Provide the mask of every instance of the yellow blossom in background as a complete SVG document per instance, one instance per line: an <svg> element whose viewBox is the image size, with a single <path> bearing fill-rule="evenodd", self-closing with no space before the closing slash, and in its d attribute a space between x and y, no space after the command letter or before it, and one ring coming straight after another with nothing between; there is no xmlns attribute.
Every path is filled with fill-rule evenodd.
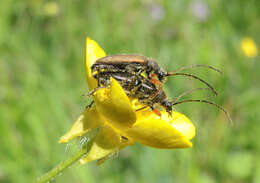
<svg viewBox="0 0 260 183"><path fill-rule="evenodd" d="M60 10L59 6L56 2L52 1L53 2L48 2L45 4L44 5L43 10L45 15L50 16L55 16L59 14Z"/></svg>
<svg viewBox="0 0 260 183"><path fill-rule="evenodd" d="M195 128L187 117L180 113L173 111L170 117L166 111L161 111L162 116L160 117L152 112L149 108L136 112L136 109L141 105L136 99L129 99L120 85L115 79L111 78L110 87L99 89L93 96L95 105L85 110L74 123L71 129L63 136L59 140L60 143L66 143L75 138L80 137L95 129L100 128L100 130L87 156L81 159L81 163L91 162L89 161L104 159L108 156L119 151L119 150L136 142L149 146L157 148L169 149L176 148L183 148L192 147L191 139L195 136ZM90 67L97 59L105 56L106 55L103 49L93 40L86 38L85 57L86 77L90 90L97 87L97 82L92 76Z"/></svg>
<svg viewBox="0 0 260 183"><path fill-rule="evenodd" d="M249 37L246 37L242 39L241 44L241 48L243 52L245 55L246 56L252 58L256 57L258 53L258 48L254 41L254 40Z"/></svg>

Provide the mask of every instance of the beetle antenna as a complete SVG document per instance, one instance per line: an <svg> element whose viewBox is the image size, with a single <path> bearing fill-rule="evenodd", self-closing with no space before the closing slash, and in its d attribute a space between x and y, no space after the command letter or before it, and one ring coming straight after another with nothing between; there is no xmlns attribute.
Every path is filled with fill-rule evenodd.
<svg viewBox="0 0 260 183"><path fill-rule="evenodd" d="M199 67L205 67L209 69L211 69L223 75L223 72L221 70L209 65L203 64L193 64L191 65L186 66L182 67L181 67L173 71L172 72L172 73L177 72L188 69Z"/></svg>
<svg viewBox="0 0 260 183"><path fill-rule="evenodd" d="M218 95L215 89L207 82L195 75L186 73L174 73L170 72L165 75L167 76L172 76L181 75L189 77L191 77L200 81L207 85L212 91L216 97Z"/></svg>
<svg viewBox="0 0 260 183"><path fill-rule="evenodd" d="M191 89L184 92L177 97L173 102L174 103L175 103L181 98L184 96L189 94L195 91L202 90L212 90L209 88L193 88L195 89Z"/></svg>
<svg viewBox="0 0 260 183"><path fill-rule="evenodd" d="M176 105L189 102L199 102L206 103L212 105L213 105L223 111L227 117L231 124L233 124L233 122L230 116L230 115L225 108L224 108L218 104L215 103L207 100L202 100L198 99L196 100L184 100L177 102L175 102L172 104L173 106Z"/></svg>

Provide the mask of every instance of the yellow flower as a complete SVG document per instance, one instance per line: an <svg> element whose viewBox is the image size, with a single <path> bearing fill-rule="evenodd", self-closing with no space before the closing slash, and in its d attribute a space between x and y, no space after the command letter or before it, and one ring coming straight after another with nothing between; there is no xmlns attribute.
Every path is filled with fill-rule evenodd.
<svg viewBox="0 0 260 183"><path fill-rule="evenodd" d="M85 158L81 159L81 163L85 163L90 161L104 159L111 154L119 151L119 150L136 142L149 146L157 148L183 148L192 147L191 139L195 136L195 128L188 118L182 114L174 111L171 117L164 111L161 112L162 116L160 117L148 109L136 111L137 106L141 104L138 101L129 99L120 85L115 79L111 78L111 83L109 88L100 89L92 96L96 105L85 110L75 122L70 130L63 136L59 140L60 143L66 143L77 137L80 137L93 130L99 127L101 129L96 138L88 154ZM86 78L90 89L97 87L97 82L92 76L90 67L97 59L105 56L106 55L102 48L93 40L87 37L86 41L85 56Z"/></svg>
<svg viewBox="0 0 260 183"><path fill-rule="evenodd" d="M241 44L241 48L242 50L245 55L246 56L252 58L256 57L258 53L258 48L253 39L249 38L250 37L246 37L242 39Z"/></svg>
<svg viewBox="0 0 260 183"><path fill-rule="evenodd" d="M57 3L53 1L54 2L47 2L44 6L44 11L45 15L50 16L55 16L59 13L60 9Z"/></svg>

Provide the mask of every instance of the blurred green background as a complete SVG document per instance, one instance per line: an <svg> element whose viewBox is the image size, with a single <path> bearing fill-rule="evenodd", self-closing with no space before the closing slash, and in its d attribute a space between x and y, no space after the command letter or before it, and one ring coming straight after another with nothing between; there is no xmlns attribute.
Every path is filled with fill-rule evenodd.
<svg viewBox="0 0 260 183"><path fill-rule="evenodd" d="M219 97L212 97L207 91L195 93L185 98L205 98L223 105L230 113L234 122L233 127L222 112L211 106L204 104L186 104L175 106L177 110L189 117L198 128L193 148L176 150L160 150L136 144L121 151L118 157L107 161L101 166L96 166L94 162L83 166L76 164L51 182L69 182L139 183L218 183L260 183L260 177L260 102L259 98L260 86L260 62L256 52L249 58L241 48L241 42L246 36L255 41L254 50L260 43L259 33L260 27L260 0L235 0L197 1L193 0L175 1L155 1L147 0L119 1L98 1L94 0L54 1L32 0L19 1L13 0L2 0L0 7L0 183L27 182L35 182L36 178L52 168L56 164L70 155L69 151L65 151L65 145L56 142L66 132L88 102L81 95L88 91L83 63L85 37L89 36L100 44L108 54L125 53L138 53L155 58L168 71L191 64L208 64L224 70L224 76L203 68L194 69L189 71L209 81L219 92ZM181 77L169 78L164 88L171 99L188 89L204 86L199 82Z"/></svg>

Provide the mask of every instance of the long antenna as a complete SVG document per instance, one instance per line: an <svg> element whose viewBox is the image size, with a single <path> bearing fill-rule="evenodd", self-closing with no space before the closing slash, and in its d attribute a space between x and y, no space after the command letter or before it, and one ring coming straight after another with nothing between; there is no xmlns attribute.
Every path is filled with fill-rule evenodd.
<svg viewBox="0 0 260 183"><path fill-rule="evenodd" d="M199 100L184 100L177 102L175 102L172 104L173 106L176 105L189 102L199 102L206 103L212 105L213 105L223 111L232 125L233 125L233 122L230 116L230 115L225 108L224 108L218 104L215 103L207 100L203 100L197 99Z"/></svg>
<svg viewBox="0 0 260 183"><path fill-rule="evenodd" d="M195 89L191 89L184 92L179 95L178 97L174 99L173 103L175 103L181 98L184 96L194 92L194 91L203 90L210 90L211 92L211 89L209 88L193 88Z"/></svg>
<svg viewBox="0 0 260 183"><path fill-rule="evenodd" d="M188 69L199 67L205 67L213 70L221 74L222 74L224 73L220 70L212 66L204 64L193 64L191 65L186 66L182 67L181 67L173 71L172 72L172 73L177 72Z"/></svg>
<svg viewBox="0 0 260 183"><path fill-rule="evenodd" d="M175 76L180 75L184 76L191 77L200 81L207 85L212 91L216 97L218 95L215 89L207 82L195 75L187 73L174 73L170 72L165 75L167 76Z"/></svg>

